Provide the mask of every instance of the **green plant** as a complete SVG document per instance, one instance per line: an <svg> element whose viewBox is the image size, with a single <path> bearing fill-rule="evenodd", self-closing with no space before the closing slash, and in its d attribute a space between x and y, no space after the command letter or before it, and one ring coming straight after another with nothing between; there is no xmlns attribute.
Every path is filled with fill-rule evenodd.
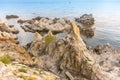
<svg viewBox="0 0 120 80"><path fill-rule="evenodd" d="M27 77L23 76L23 78L22 76L23 80L28 80Z"/></svg>
<svg viewBox="0 0 120 80"><path fill-rule="evenodd" d="M54 36L52 35L48 35L50 36L45 37L45 43L48 44L54 39Z"/></svg>
<svg viewBox="0 0 120 80"><path fill-rule="evenodd" d="M27 72L26 68L22 67L22 68L18 70L21 72L27 73L25 72Z"/></svg>
<svg viewBox="0 0 120 80"><path fill-rule="evenodd" d="M4 63L5 64L9 64L11 61L8 56L3 56L5 57L0 58L0 61Z"/></svg>

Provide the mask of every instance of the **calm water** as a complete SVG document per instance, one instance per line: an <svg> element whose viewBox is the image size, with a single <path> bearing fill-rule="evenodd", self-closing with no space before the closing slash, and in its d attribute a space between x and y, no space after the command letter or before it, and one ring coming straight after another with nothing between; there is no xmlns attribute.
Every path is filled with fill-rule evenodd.
<svg viewBox="0 0 120 80"><path fill-rule="evenodd" d="M108 43L112 44L115 48L119 49L120 47L120 2L116 0L111 1L106 0L96 1L92 0L92 2L86 2L89 0L70 0L62 1L62 0L58 2L57 0L55 1L33 2L25 2L17 3L19 2L13 3L0 3L0 18L3 20L8 21L4 19L7 14L15 14L20 16L20 18L25 19L29 19L33 17L39 16L52 17L64 17L71 18L78 17L85 13L92 13L95 18L95 25L93 26L96 30L95 31L95 36L91 39L84 38L86 39L88 44L93 46L99 44L104 44ZM11 24L15 24L16 28L17 28L20 30L20 34L18 34L19 39L21 44L24 44L30 42L30 38L34 36L33 34L29 33L25 33L19 26L16 22L16 20L9 20L10 25Z"/></svg>

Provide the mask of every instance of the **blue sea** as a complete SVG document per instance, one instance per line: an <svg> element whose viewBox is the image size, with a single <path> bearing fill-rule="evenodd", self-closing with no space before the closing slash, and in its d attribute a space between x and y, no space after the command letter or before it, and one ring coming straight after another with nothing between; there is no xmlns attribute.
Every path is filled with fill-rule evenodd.
<svg viewBox="0 0 120 80"><path fill-rule="evenodd" d="M74 19L76 17L80 17L81 15L86 13L88 14L92 13L95 18L95 25L93 26L95 29L95 36L92 38L87 38L83 37L87 42L88 45L94 46L96 45L109 43L114 47L118 49L120 49L120 1L118 0L81 0L49 0L35 0L29 1L11 0L5 1L0 1L0 19L1 19L10 23L8 24L14 24L16 28L17 28L21 31L20 32L18 35L20 43L24 45L25 44L31 41L31 40L34 36L34 34L28 32L24 32L17 23L17 20L13 19L14 20L7 20L6 21L5 16L11 14L15 14L20 16L20 19L30 19L37 16L48 17L52 18L57 17L66 17L70 19Z"/></svg>

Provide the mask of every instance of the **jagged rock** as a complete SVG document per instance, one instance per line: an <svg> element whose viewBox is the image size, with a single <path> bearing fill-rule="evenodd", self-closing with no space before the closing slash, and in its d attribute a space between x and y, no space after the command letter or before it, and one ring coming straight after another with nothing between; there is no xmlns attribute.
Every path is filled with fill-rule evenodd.
<svg viewBox="0 0 120 80"><path fill-rule="evenodd" d="M60 80L59 77L49 72L42 70L43 69L33 68L29 67L23 64L15 63L8 64L7 66L1 62L0 63L0 80Z"/></svg>
<svg viewBox="0 0 120 80"><path fill-rule="evenodd" d="M94 35L94 29L93 28L81 27L80 30L81 34L87 37L88 38L92 38Z"/></svg>
<svg viewBox="0 0 120 80"><path fill-rule="evenodd" d="M6 15L6 19L17 18L19 18L19 16L15 15Z"/></svg>
<svg viewBox="0 0 120 80"><path fill-rule="evenodd" d="M6 56L4 57L8 57L10 60L20 62L18 63L28 64L32 64L32 61L29 54L28 54L24 48L19 45L16 44L8 41L0 41L0 58Z"/></svg>
<svg viewBox="0 0 120 80"><path fill-rule="evenodd" d="M20 31L16 30L12 25L12 27L8 25L9 24L0 20L0 41L8 41L14 43L19 43L17 39L18 39L16 35L14 35L14 33L18 33Z"/></svg>
<svg viewBox="0 0 120 80"><path fill-rule="evenodd" d="M79 18L77 18L74 20L84 25L88 26L92 26L94 23L94 19L92 15L93 14L85 14L83 15Z"/></svg>
<svg viewBox="0 0 120 80"><path fill-rule="evenodd" d="M38 66L45 68L46 68L51 71L55 73L59 72L59 70L68 70L73 76L77 76L75 74L76 74L80 76L81 74L85 76L89 79L92 79L94 75L95 78L95 68L93 69L95 62L91 56L90 55L86 47L86 46L80 36L80 32L78 27L73 23L71 23L72 28L71 31L65 39L58 38L52 35L50 31L49 34L44 37L41 37L39 34L40 38L36 38L35 38L31 44L30 48L28 49L29 53L30 53L36 56L39 56L38 64L41 64ZM47 38L48 40L45 39ZM38 35L36 36L38 37ZM75 73L73 74L71 73ZM48 42L50 43L47 43Z"/></svg>
<svg viewBox="0 0 120 80"><path fill-rule="evenodd" d="M42 18L44 18L39 16L32 19L33 20L38 20L38 21ZM46 19L50 19L48 18L46 17Z"/></svg>
<svg viewBox="0 0 120 80"><path fill-rule="evenodd" d="M18 33L19 31L13 27L11 27L8 25L9 24L0 20L0 31L4 32L13 33Z"/></svg>
<svg viewBox="0 0 120 80"><path fill-rule="evenodd" d="M35 22L32 20L23 20L19 19L21 20L16 21L21 24L26 23L28 23L31 24Z"/></svg>
<svg viewBox="0 0 120 80"><path fill-rule="evenodd" d="M25 49L21 46L17 44L16 45L17 37L15 35L10 32L9 33L4 30L0 31L0 80L60 80L59 77L51 73L38 68L27 67L30 66L34 66L35 61L34 61L32 56L27 53ZM0 25L2 23L1 21Z"/></svg>
<svg viewBox="0 0 120 80"><path fill-rule="evenodd" d="M31 24L26 24L28 25L25 24L21 26L25 31L34 32L45 32L52 31L53 34L64 32L64 31L69 30L70 27L69 20L65 19L66 18L60 19L53 19L53 20L49 18L40 17L39 19L39 17L31 20L33 22ZM27 22L28 23L29 19L28 22L27 20L23 21L25 20L21 21L21 23Z"/></svg>
<svg viewBox="0 0 120 80"><path fill-rule="evenodd" d="M119 59L120 55L120 52L116 50L109 45L108 44L106 45L99 45L94 48L93 49L94 53L93 51L91 55L95 58L94 59L96 60L96 64L97 62L103 69L105 71L110 75L112 76L112 79L110 80L119 80L120 78L120 57Z"/></svg>
<svg viewBox="0 0 120 80"><path fill-rule="evenodd" d="M1 32L0 30L0 41L9 41L13 43L19 43L17 40L17 39L16 35L12 34L13 33Z"/></svg>
<svg viewBox="0 0 120 80"><path fill-rule="evenodd" d="M89 51L87 50L86 46L80 36L80 32L78 27L72 21L71 26L71 30L68 34L66 38L59 38L55 36L50 32L47 35L43 36L42 36L37 33L36 32L36 37L32 42L29 48L28 47L28 52L33 55L37 57L39 59L36 62L36 64L40 67L50 71L65 78L66 72L70 72L69 73L69 74L67 73L67 76L72 79L79 80L86 78L86 79L91 80L107 80L111 79L112 80L116 79L116 77L106 71L103 70L94 60L91 56ZM117 79L119 80L119 78Z"/></svg>

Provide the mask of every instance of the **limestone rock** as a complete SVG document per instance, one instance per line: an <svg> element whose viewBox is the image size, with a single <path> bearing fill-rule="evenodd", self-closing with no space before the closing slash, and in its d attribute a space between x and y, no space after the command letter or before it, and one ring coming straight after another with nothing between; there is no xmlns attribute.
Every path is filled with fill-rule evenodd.
<svg viewBox="0 0 120 80"><path fill-rule="evenodd" d="M70 29L70 25L68 20L64 18L62 19L53 19L41 17L39 19L37 18L30 20L22 20L21 23L22 23L26 22L27 24L28 25L24 24L21 26L25 31L34 32L46 32L50 31L54 34L64 32L66 30ZM20 22L19 20L18 22Z"/></svg>
<svg viewBox="0 0 120 80"><path fill-rule="evenodd" d="M74 22L71 22L71 29L69 33L68 31L68 35L64 38L60 38L56 36L54 36L50 31L48 35L42 36L41 35L37 33L37 35L35 39L32 42L29 48L28 49L29 53L33 55L39 59L36 62L37 65L41 68L43 68L56 74L62 77L62 78L66 78L67 75L70 79L81 80L85 80L83 79L90 80L114 80L115 78L116 77L112 75L114 74L109 73L102 68L99 64L94 61L94 59L91 54L86 47L85 43L83 41L80 36L81 35L79 29ZM50 43L46 43L46 37L49 42ZM117 79L119 80L119 78ZM66 80L68 80L67 78Z"/></svg>
<svg viewBox="0 0 120 80"><path fill-rule="evenodd" d="M21 46L14 43L4 41L0 41L0 58L5 57L6 59L6 57L11 60L14 61L16 61L20 63L27 64L32 64L32 60L30 56L22 46L21 48Z"/></svg>
<svg viewBox="0 0 120 80"><path fill-rule="evenodd" d="M13 33L1 32L0 30L0 41L8 41L14 43L19 43L17 40L17 39L16 35L12 34Z"/></svg>
<svg viewBox="0 0 120 80"><path fill-rule="evenodd" d="M86 37L89 38L95 37L94 36L94 28L82 27L80 29L81 34Z"/></svg>
<svg viewBox="0 0 120 80"><path fill-rule="evenodd" d="M19 18L19 16L15 15L6 15L6 19L17 18Z"/></svg>
<svg viewBox="0 0 120 80"><path fill-rule="evenodd" d="M43 64L41 65L43 66L39 65L40 66L44 68L48 68L46 69L50 70L55 73L60 71L59 70L59 69L63 70L67 70L71 72L75 72L73 73L81 75L80 74L80 73L90 78L91 75L89 74L93 74L92 69L92 67L94 64L95 63L93 59L90 55L86 47L86 46L80 36L80 32L78 27L77 27L75 23L72 22L71 25L71 31L65 39L62 39L54 36L54 37L49 44L46 44L45 41L46 36L41 39L41 37L38 41L38 39L34 39L34 40L31 44L30 48L28 49L31 54L40 55L40 59L38 63L39 64L42 62ZM53 34L47 36L47 37L52 35ZM88 66L90 67L85 67Z"/></svg>
<svg viewBox="0 0 120 80"><path fill-rule="evenodd" d="M8 25L9 24L0 20L0 31L4 32L13 33L18 33L19 31L13 27L11 27Z"/></svg>
<svg viewBox="0 0 120 80"><path fill-rule="evenodd" d="M85 14L83 15L79 18L77 18L74 20L84 25L88 26L92 26L94 23L94 19L92 15L93 14Z"/></svg>
<svg viewBox="0 0 120 80"><path fill-rule="evenodd" d="M49 72L45 71L41 69L33 68L31 68L25 65L17 63L13 63L9 64L6 66L4 66L6 65L1 62L0 63L0 80L60 80L59 77Z"/></svg>

